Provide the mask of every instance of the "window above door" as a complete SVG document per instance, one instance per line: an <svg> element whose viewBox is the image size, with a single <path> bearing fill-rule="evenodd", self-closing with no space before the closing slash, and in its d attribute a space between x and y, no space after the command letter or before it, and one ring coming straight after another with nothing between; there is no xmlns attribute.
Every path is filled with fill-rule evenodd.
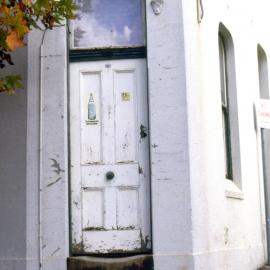
<svg viewBox="0 0 270 270"><path fill-rule="evenodd" d="M144 5L142 0L77 0L76 3L78 7L77 14L77 18L70 23L71 31L70 48L73 50L82 49L84 50L118 48L123 48L142 47L146 45L145 38L145 24Z"/></svg>

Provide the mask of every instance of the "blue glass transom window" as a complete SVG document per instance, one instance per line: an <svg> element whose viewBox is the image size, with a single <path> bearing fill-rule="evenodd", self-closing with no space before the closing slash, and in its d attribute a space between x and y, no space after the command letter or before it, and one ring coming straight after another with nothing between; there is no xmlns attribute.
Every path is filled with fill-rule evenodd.
<svg viewBox="0 0 270 270"><path fill-rule="evenodd" d="M144 29L145 25L144 20L144 8L142 0L77 0L76 2L78 6L77 14L77 18L71 22L71 29L72 33L71 38L71 49L77 49L109 48L114 47L136 47L145 45L145 33Z"/></svg>

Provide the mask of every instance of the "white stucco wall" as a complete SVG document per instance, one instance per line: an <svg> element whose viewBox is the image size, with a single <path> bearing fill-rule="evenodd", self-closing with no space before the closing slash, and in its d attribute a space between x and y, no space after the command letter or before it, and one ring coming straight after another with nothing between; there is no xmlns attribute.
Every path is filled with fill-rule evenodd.
<svg viewBox="0 0 270 270"><path fill-rule="evenodd" d="M152 224L153 250L155 270L232 270L237 269L254 270L265 263L265 231L263 191L258 134L254 127L253 103L259 96L257 57L257 44L260 43L269 57L270 48L268 11L270 7L266 0L251 1L221 0L215 1L203 0L204 16L201 24L197 24L196 1L185 0L181 1L175 0L166 1L161 15L154 15L149 0L146 0L148 70L151 150ZM31 270L43 269L50 270L66 270L66 259L69 255L68 178L68 111L67 96L68 90L66 38L66 28L62 27L46 33L43 50L40 56L41 33L35 32L30 34L28 42L28 55L22 52L19 59L26 67L26 57L28 64L27 69L20 69L27 81L27 91L15 101L9 98L11 106L1 107L0 138L4 144L0 149L1 156L16 156L16 171L9 170L4 181L7 188L0 191L1 213L0 236L0 258L11 258L10 262L0 261L0 269ZM218 43L218 28L221 21L231 33L234 43L238 102L241 160L241 190L225 181L224 172L220 95ZM13 116L15 134L11 129L2 130L8 123L14 106L19 108L20 115ZM238 198L226 197L227 188L238 191ZM9 226L15 216L19 217L16 227ZM0 167L2 172L9 168L2 160ZM14 204L9 204L4 195L13 199ZM6 133L13 134L7 143ZM59 166L59 171L53 166L55 161ZM13 236L6 240L8 234ZM4 178L0 175L1 184Z"/></svg>
<svg viewBox="0 0 270 270"><path fill-rule="evenodd" d="M26 270L33 270L42 269L46 270L57 269L66 269L66 260L69 255L68 180L68 144L67 139L68 135L67 124L68 120L67 113L67 66L66 27L58 27L54 30L46 32L45 36L39 31L32 31L28 38L27 79L27 113L27 123L26 158L26 183L24 190L26 197L26 201L21 207L26 210L26 229L20 231L27 239L24 249L26 253ZM15 266L14 270L21 270Z"/></svg>
<svg viewBox="0 0 270 270"><path fill-rule="evenodd" d="M269 55L269 19L266 11L269 10L269 3L265 1L211 1L203 0L204 16L200 25L196 21L196 1L183 1L185 38L187 83L187 96L189 127L190 172L192 207L192 220L195 269L256 269L265 262L265 228L263 198L263 188L259 162L257 134L254 126L253 105L259 96L258 67L257 58L257 44L260 43ZM241 162L241 189L229 182L225 182L224 171L221 109L218 43L218 30L220 21L224 24L230 32L234 42L239 121L239 127ZM231 198L225 195L232 191L238 191L238 198Z"/></svg>
<svg viewBox="0 0 270 270"><path fill-rule="evenodd" d="M172 270L185 269L193 269L192 246L192 235L190 185L189 156L188 141L187 108L186 85L185 52L182 6L178 0L173 0L164 2L164 7L161 14L157 16L153 13L150 3L152 1L146 1L147 37L147 49L149 92L150 147L151 157L152 217L152 227L153 249L155 269L160 270L168 269Z"/></svg>
<svg viewBox="0 0 270 270"><path fill-rule="evenodd" d="M151 150L152 191L152 225L153 249L155 269L193 269L189 171L186 96L184 44L181 6L178 1L174 0L164 6L162 14L158 16L154 15L149 0L146 4L147 10L148 65ZM29 156L28 163L28 239L32 240L28 245L28 256L33 259L28 264L27 270L36 270L39 260L43 269L50 270L56 269L61 270L66 269L66 259L69 255L68 218L68 206L67 195L68 188L67 161L68 157L67 146L67 111L68 107L66 95L67 72L66 53L66 42L65 27L47 32L44 39L42 57L39 56L41 37L39 33L31 33L29 41L29 93L28 101L30 105L28 109L29 126L28 149ZM55 174L52 159L57 161L61 169L60 181L59 176ZM30 191L40 186L40 195ZM41 221L38 227L36 221ZM36 153L39 147L41 152Z"/></svg>
<svg viewBox="0 0 270 270"><path fill-rule="evenodd" d="M18 91L17 96L9 96L4 93L0 94L0 184L0 266L0 270L19 269L26 270L26 234L24 233L26 229L26 196L25 192L26 180L26 147L27 109L26 102L27 96L26 92L27 76L25 67L27 64L27 51L24 49L13 54L15 66L11 66L7 64L5 69L1 70L0 77L5 74L18 73L22 75L25 88Z"/></svg>

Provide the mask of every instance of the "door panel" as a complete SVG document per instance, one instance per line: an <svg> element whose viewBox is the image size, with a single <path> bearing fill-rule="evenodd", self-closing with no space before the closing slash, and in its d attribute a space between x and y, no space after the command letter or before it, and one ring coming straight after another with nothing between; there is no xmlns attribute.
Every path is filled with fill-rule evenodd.
<svg viewBox="0 0 270 270"><path fill-rule="evenodd" d="M151 249L150 212L149 142L148 135L147 85L146 80L146 64L144 58L134 60L122 60L76 63L70 64L70 134L71 156L70 160L71 182L71 204L72 250L73 254L94 253L110 253L143 252Z"/></svg>
<svg viewBox="0 0 270 270"><path fill-rule="evenodd" d="M83 72L79 75L81 76L80 80L81 104L81 119L88 119L88 105L90 93L92 93L95 107L95 118L93 122L89 121L81 121L81 133L82 137L81 142L81 160L82 164L102 162L101 151L101 125L100 121L94 122L95 119L100 119L100 111L101 103L100 105L101 89L101 72ZM91 128L87 127L91 124ZM87 139L91 137L91 141Z"/></svg>
<svg viewBox="0 0 270 270"><path fill-rule="evenodd" d="M135 79L135 70L126 70L120 71L113 71L114 86L115 94L115 138L117 138L116 143L115 149L116 153L116 163L125 162L129 162L136 161L136 144L137 142L135 138L136 113L135 110L134 98L131 96L136 94L134 87Z"/></svg>

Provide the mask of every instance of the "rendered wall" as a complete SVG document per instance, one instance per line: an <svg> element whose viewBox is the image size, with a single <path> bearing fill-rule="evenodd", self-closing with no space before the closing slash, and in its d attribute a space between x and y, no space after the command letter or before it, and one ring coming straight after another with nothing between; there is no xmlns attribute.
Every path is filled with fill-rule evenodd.
<svg viewBox="0 0 270 270"><path fill-rule="evenodd" d="M67 162L68 158L67 141L68 132L67 127L67 71L67 49L66 45L67 39L65 26L62 27L58 27L52 31L47 31L41 49L40 47L41 43L36 42L35 44L40 50L40 83L39 128L40 161L39 172L39 179L40 193L39 197L40 239L40 261L43 270L66 269L66 259L69 254L69 240L68 197L68 169Z"/></svg>
<svg viewBox="0 0 270 270"><path fill-rule="evenodd" d="M27 264L27 270L36 270L40 269L49 270L57 269L59 270L66 269L66 260L69 255L69 239L68 198L68 174L67 161L68 157L67 144L67 138L68 134L67 127L67 57L66 44L67 40L65 27L57 27L55 30L46 32L44 36L42 32L38 31L31 32L28 39L28 58L27 113L27 162L27 187L26 191L27 199L27 212L26 216L27 222L27 228L21 233L27 236L26 250ZM20 268L14 268L14 270L20 270Z"/></svg>
<svg viewBox="0 0 270 270"><path fill-rule="evenodd" d="M149 90L151 137L152 205L153 248L155 269L193 269L191 252L192 248L189 176L188 143L186 107L186 98L184 44L181 18L182 14L181 6L177 0L167 2L162 13L158 16L154 15L149 0L146 2L147 12L148 51ZM66 259L69 255L68 248L68 213L67 140L67 119L66 76L67 72L66 57L66 37L64 28L60 28L46 34L44 41L41 57L39 56L40 38L38 33L31 33L29 47L29 80L28 115L29 120L28 131L28 216L28 239L32 240L28 245L28 256L32 258L27 270L36 270L39 259L43 269L50 270L56 269L61 270L66 269ZM31 192L40 186L40 195ZM57 163L60 169L56 176L56 167ZM40 147L40 153L36 152ZM37 220L41 225L37 226ZM40 99L40 104L36 101Z"/></svg>
<svg viewBox="0 0 270 270"><path fill-rule="evenodd" d="M190 270L203 269L208 270L255 269L264 263L265 259L263 191L261 166L259 161L258 134L254 127L253 104L259 95L257 59L257 43L261 44L268 55L270 47L267 23L261 23L266 18L260 12L269 10L265 0L254 3L250 1L203 1L204 17L201 24L197 24L196 1L184 0L180 2L176 0L166 1L162 13L154 16L149 0L146 3L148 65L151 151L152 193L152 218L153 250L155 270ZM28 61L27 92L21 93L17 100L8 98L8 105L3 105L7 98L1 96L0 121L1 155L13 158L16 170L9 167L12 163L1 159L0 172L5 172L4 186L0 190L1 219L0 226L0 258L4 258L0 263L0 269L24 270L25 266L24 258L28 257L26 270L37 270L41 264L43 270L66 270L66 259L69 255L68 202L67 95L67 70L66 29L62 27L46 33L42 51L40 49L42 37L40 33L31 33L28 43L28 55L21 55L21 73L25 74L26 56ZM242 191L227 183L224 178L219 76L218 35L219 22L223 22L230 31L234 40L236 61L242 174ZM234 189L236 198L226 197L226 189ZM15 114L13 108L17 108L22 114ZM14 126L9 119L10 115L14 117ZM7 262L5 258L11 258L11 263ZM15 256L23 259L14 261ZM28 121L26 130L26 114Z"/></svg>
<svg viewBox="0 0 270 270"><path fill-rule="evenodd" d="M185 48L183 32L181 1L170 0L164 2L164 7L160 15L155 16L151 7L150 1L146 1L147 39L147 56L148 64L150 127L151 174L152 202L152 227L153 249L155 270L164 270L193 269L192 246L191 208L188 142L187 109L186 97Z"/></svg>
<svg viewBox="0 0 270 270"><path fill-rule="evenodd" d="M24 81L24 89L19 91L13 98L1 93L0 104L0 137L1 141L0 148L1 159L0 164L0 181L1 185L0 194L0 214L1 218L0 227L0 270L20 270L57 269L65 269L68 253L68 206L67 149L67 106L66 101L67 77L66 28L62 27L46 33L42 44L43 33L39 31L34 31L29 34L27 48L19 51L13 56L16 64L11 71L22 74Z"/></svg>
<svg viewBox="0 0 270 270"><path fill-rule="evenodd" d="M26 138L27 104L26 89L18 91L16 96L9 96L3 93L0 94L0 185L0 261L0 270L18 269L22 270L26 269L25 265L26 249L26 190ZM18 73L22 75L25 88L27 84L26 75L27 57L27 53L25 49L21 49L17 53L13 55L15 66L9 66L1 71L0 76L11 73Z"/></svg>
<svg viewBox="0 0 270 270"><path fill-rule="evenodd" d="M265 263L265 229L262 176L261 171L259 133L254 126L254 117L253 106L259 95L258 67L257 58L257 44L260 43L269 56L269 18L267 12L270 4L265 1L202 1L204 14L201 24L197 24L196 1L183 1L187 81L187 96L189 127L189 139L190 159L193 236L193 252L195 263L195 269L205 269L209 270L222 269L256 269ZM220 86L218 40L219 22L224 24L230 32L234 41L239 120L239 127L241 162L241 189L229 181L225 181L224 170Z"/></svg>

